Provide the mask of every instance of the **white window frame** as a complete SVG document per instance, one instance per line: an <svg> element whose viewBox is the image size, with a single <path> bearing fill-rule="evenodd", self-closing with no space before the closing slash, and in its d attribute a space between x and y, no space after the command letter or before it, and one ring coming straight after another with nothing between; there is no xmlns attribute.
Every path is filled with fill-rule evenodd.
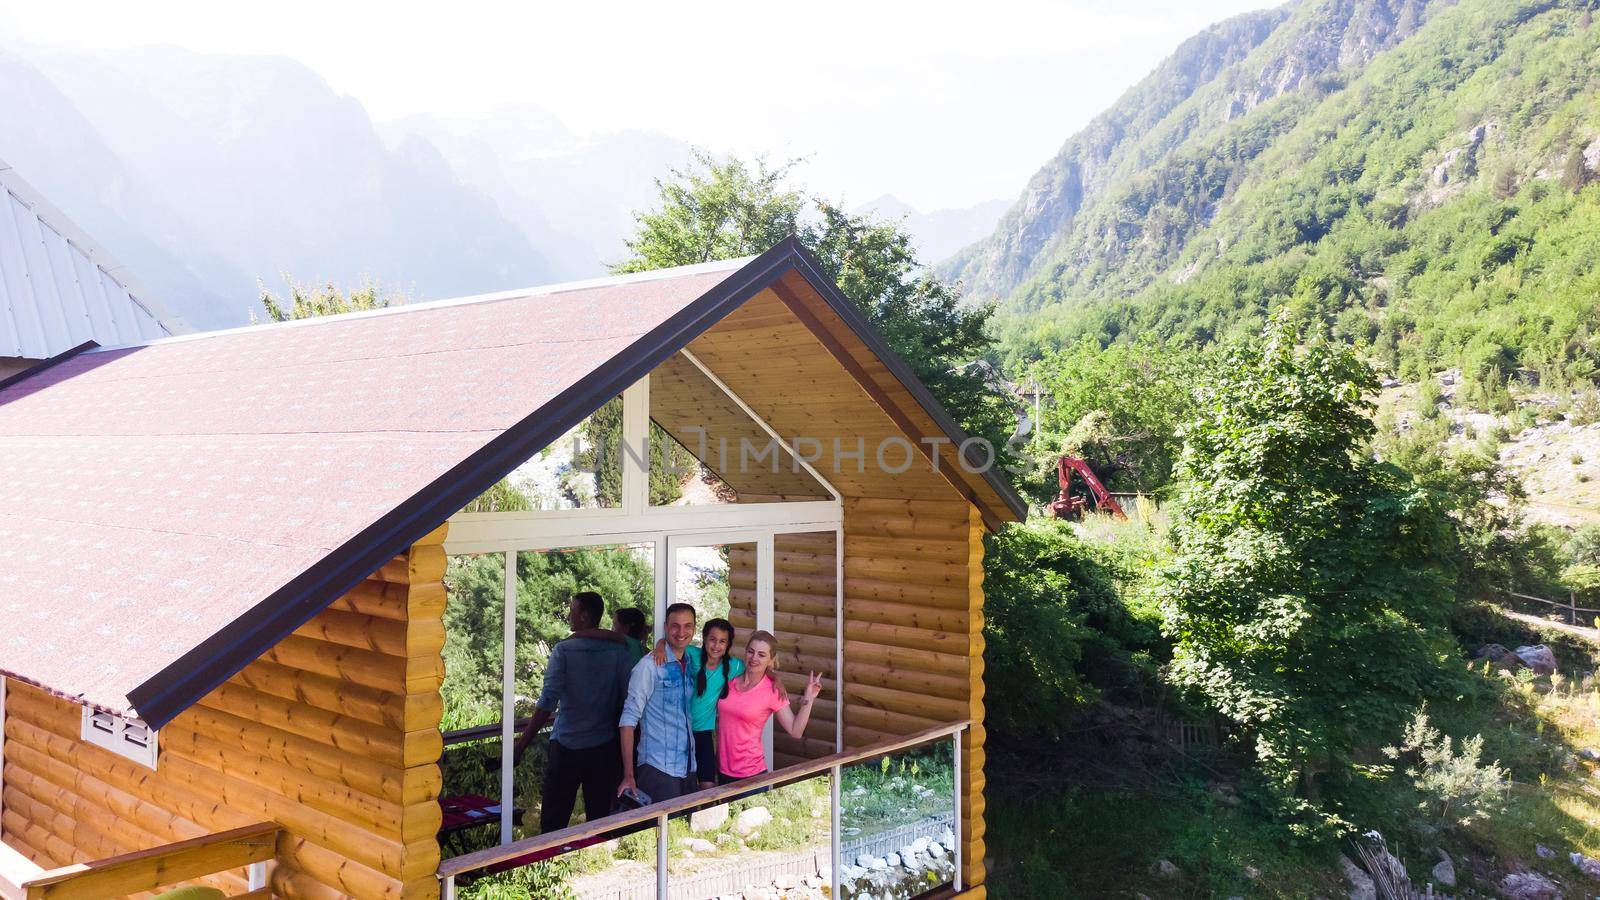
<svg viewBox="0 0 1600 900"><path fill-rule="evenodd" d="M157 730L149 727L141 720L99 711L85 704L82 708L81 736L84 741L142 765L153 770L157 769L159 736Z"/></svg>
<svg viewBox="0 0 1600 900"><path fill-rule="evenodd" d="M698 359L684 349L680 352L830 493L830 500L687 506L650 506L648 497L649 375L623 391L622 499L618 508L459 513L451 517L444 547L446 555L505 554L502 678L501 791L501 844L513 841L515 677L517 554L588 546L651 545L656 583L655 629L660 636L666 606L674 594L676 548L750 542L757 543L757 628L771 630L774 616L774 537L779 534L833 532L836 536L835 751L844 749L843 708L843 510L841 493ZM772 761L772 733L770 723L763 738L769 765Z"/></svg>

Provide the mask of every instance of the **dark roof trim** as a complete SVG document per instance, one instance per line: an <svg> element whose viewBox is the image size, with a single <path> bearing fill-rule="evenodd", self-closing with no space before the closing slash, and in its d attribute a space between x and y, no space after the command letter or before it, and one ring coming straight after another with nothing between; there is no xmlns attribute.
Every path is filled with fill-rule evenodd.
<svg viewBox="0 0 1600 900"><path fill-rule="evenodd" d="M802 245L795 241L796 269L875 356L876 355L957 448L961 447L969 437L901 358L890 348L853 303L840 292L834 280L825 273L820 262ZM998 495L1018 521L1027 519L1028 506L1009 483L996 472L996 466L981 467L982 478ZM969 470L980 469L981 461L972 456L969 451L961 451L965 455Z"/></svg>
<svg viewBox="0 0 1600 900"><path fill-rule="evenodd" d="M4 379L0 379L0 392L22 381L86 351L100 346L95 340L89 340L33 365Z"/></svg>
<svg viewBox="0 0 1600 900"><path fill-rule="evenodd" d="M528 458L545 447L791 269L805 278L853 331L878 356L957 446L967 437L897 355L893 353L793 235L754 259L543 407L535 411L236 620L129 693L129 700L141 719L159 729L390 560L436 528ZM982 475L1019 519L1026 516L1026 504L991 470Z"/></svg>
<svg viewBox="0 0 1600 900"><path fill-rule="evenodd" d="M763 253L608 362L601 365L549 403L540 408L253 608L131 692L128 700L148 726L159 729L390 560L437 527L529 457L552 442L764 288L793 265L793 246L787 241Z"/></svg>

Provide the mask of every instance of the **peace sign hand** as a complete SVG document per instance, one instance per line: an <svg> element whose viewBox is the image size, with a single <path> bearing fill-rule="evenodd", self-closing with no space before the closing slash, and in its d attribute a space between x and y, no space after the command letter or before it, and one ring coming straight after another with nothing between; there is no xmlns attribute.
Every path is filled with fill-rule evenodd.
<svg viewBox="0 0 1600 900"><path fill-rule="evenodd" d="M804 693L805 700L809 702L815 699L820 693L822 689L821 676L819 672L811 672Z"/></svg>

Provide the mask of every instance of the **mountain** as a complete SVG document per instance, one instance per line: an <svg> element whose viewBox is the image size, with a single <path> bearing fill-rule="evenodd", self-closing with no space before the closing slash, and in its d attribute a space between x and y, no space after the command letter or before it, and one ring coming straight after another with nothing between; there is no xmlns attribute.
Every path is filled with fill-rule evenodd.
<svg viewBox="0 0 1600 900"><path fill-rule="evenodd" d="M136 275L160 300L200 330L239 323L254 292L226 300L217 289L224 284L251 286L248 276L211 245L202 231L180 214L159 191L133 174L111 145L42 72L18 56L0 48L0 120L8 124L0 132L0 158L14 166L21 175Z"/></svg>
<svg viewBox="0 0 1600 900"><path fill-rule="evenodd" d="M993 234L951 260L944 269L977 291L1003 295L1000 327L1013 357L1028 357L1086 336L1104 342L1145 336L1203 342L1257 326L1272 309L1323 325L1404 378L1458 364L1471 384L1468 399L1503 405L1507 378L1589 383L1600 370L1600 41L1595 0L1305 0L1276 10L1231 20L1190 41L1042 169ZM1182 99L1139 115L1150 95ZM1114 140L1102 140L1113 122L1132 123ZM1099 160L1099 168L1084 176L1085 159ZM1202 44L1227 49L1195 54Z"/></svg>
<svg viewBox="0 0 1600 900"><path fill-rule="evenodd" d="M930 262L942 260L991 231L1009 206L1005 200L997 199L963 208L951 208L922 213L894 196L886 194L855 209L856 214L872 214L881 219L900 222L911 236L921 259Z"/></svg>
<svg viewBox="0 0 1600 900"><path fill-rule="evenodd" d="M545 254L556 275L564 279L594 277L628 255L624 241L634 230L634 211L651 207L657 200L656 180L689 163L693 149L687 144L656 131L632 130L587 137L575 134L548 112L534 106L518 106L480 117L415 116L380 124L379 131L392 146L412 137L421 137L438 147L466 184L495 199L502 215L519 226Z"/></svg>
<svg viewBox="0 0 1600 900"><path fill-rule="evenodd" d="M204 272L206 286L228 300L196 324L241 324L255 305L256 279L280 287L280 277L349 284L372 278L421 298L461 295L550 281L552 270L521 229L501 215L493 199L461 183L448 161L422 137L387 147L358 101L335 93L314 71L283 57L206 55L162 46L92 54L34 49L28 59L116 156L116 168L75 164L88 194L83 212L65 195L60 204L94 233L95 205L116 192L102 180L118 171L142 193L161 198L185 226L166 229L144 216L136 218L145 236L172 257L187 260L197 253L219 255L225 266ZM69 146L62 135L40 130L45 147ZM158 284L160 261L142 276ZM110 234L104 238L112 252L122 252ZM8 151L9 136L0 135L0 154Z"/></svg>

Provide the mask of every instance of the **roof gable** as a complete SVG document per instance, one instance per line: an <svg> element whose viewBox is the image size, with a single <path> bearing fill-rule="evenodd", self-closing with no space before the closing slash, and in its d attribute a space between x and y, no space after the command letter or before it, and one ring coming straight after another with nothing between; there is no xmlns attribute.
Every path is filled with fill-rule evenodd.
<svg viewBox="0 0 1600 900"><path fill-rule="evenodd" d="M79 701L164 724L598 407L781 276L814 264L792 239L743 265L672 271L617 281L250 329L78 354L0 390L0 456L16 461L16 477L0 485L0 615L18 626L0 637L0 671Z"/></svg>

